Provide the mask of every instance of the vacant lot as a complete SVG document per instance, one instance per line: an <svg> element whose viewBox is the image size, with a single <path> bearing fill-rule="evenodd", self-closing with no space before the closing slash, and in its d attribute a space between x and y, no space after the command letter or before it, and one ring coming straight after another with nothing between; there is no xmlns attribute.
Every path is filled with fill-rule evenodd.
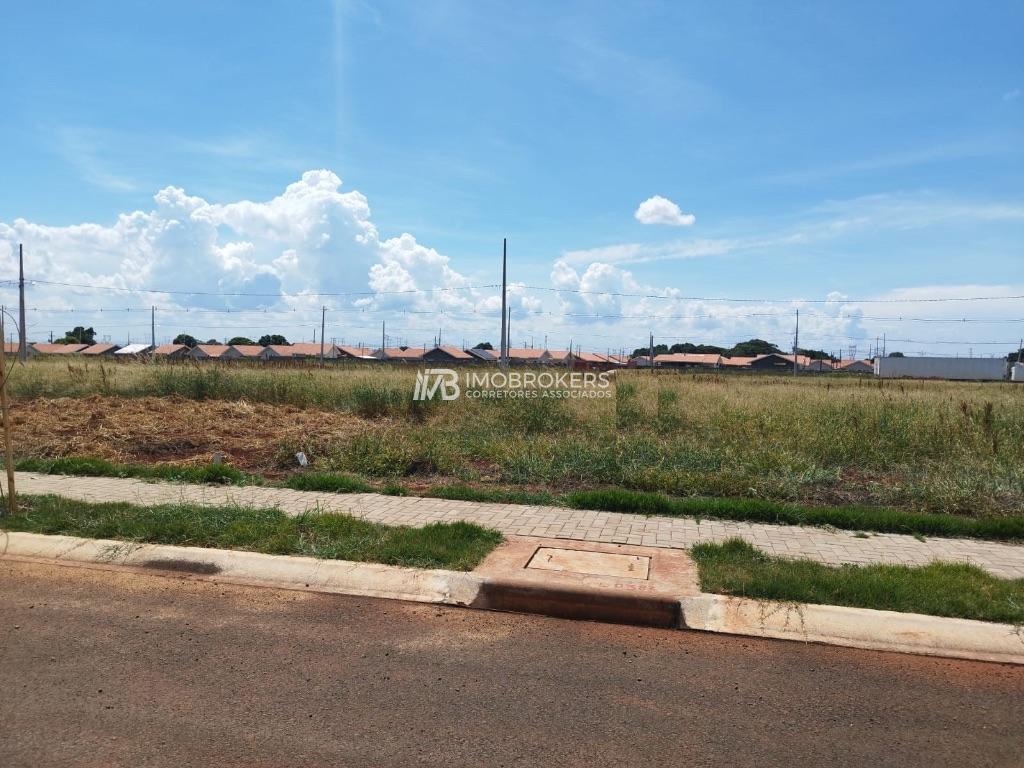
<svg viewBox="0 0 1024 768"><path fill-rule="evenodd" d="M352 472L374 480L396 480L413 487L440 481L553 490L617 486L675 494L767 498L831 504L856 502L979 516L1018 514L1024 509L1024 387L996 383L906 382L838 377L799 377L631 372L616 373L616 397L606 400L470 400L412 403L414 370L371 366L294 369L224 365L87 364L34 361L13 372L17 456L97 455L119 461L203 463L218 449L240 468L274 477L295 470L293 453L303 449L319 470Z"/></svg>

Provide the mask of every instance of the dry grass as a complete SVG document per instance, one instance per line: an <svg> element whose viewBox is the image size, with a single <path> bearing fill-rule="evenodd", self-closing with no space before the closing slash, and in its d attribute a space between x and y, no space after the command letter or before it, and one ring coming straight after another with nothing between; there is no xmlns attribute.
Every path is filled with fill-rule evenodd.
<svg viewBox="0 0 1024 768"><path fill-rule="evenodd" d="M244 471L274 477L295 464L294 451L305 450L314 453L326 446L345 442L371 425L350 414L242 401L190 401L178 396L129 398L95 395L82 398L41 399L16 402L12 415L15 443L20 457L92 456L123 464L144 463L207 464L216 450L224 453L228 462Z"/></svg>
<svg viewBox="0 0 1024 768"><path fill-rule="evenodd" d="M615 486L687 496L741 497L823 504L892 505L911 510L981 516L1020 514L1024 507L1024 387L1003 383L877 381L872 378L619 372L615 399L499 401L464 399L424 406L411 403L415 368L361 365L281 370L272 366L86 364L37 361L15 371L12 382L24 422L18 456L90 453L121 461L205 461L213 450L224 450L246 471L279 472L291 463L293 451L304 448L318 469L379 479L402 478L409 486L440 481L541 491ZM49 397L75 397L46 404Z"/></svg>

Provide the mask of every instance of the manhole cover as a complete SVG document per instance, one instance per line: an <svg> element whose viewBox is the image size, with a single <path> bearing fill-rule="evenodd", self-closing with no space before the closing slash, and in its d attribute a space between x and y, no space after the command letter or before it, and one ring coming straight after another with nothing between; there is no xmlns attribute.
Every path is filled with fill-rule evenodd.
<svg viewBox="0 0 1024 768"><path fill-rule="evenodd" d="M536 552L526 567L531 568L594 575L643 579L648 579L650 558L645 556L605 553L590 551L545 547L541 547Z"/></svg>

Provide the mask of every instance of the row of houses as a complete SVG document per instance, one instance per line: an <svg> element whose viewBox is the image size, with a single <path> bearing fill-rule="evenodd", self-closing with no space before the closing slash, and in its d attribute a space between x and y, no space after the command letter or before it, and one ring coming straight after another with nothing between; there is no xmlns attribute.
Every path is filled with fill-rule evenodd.
<svg viewBox="0 0 1024 768"><path fill-rule="evenodd" d="M124 346L106 343L90 344L30 344L30 353L48 356L81 356L87 358L193 360L217 360L290 361L319 360L320 356L333 361L379 361L416 364L429 363L447 366L498 362L498 351L477 348L465 350L458 347L441 345L432 348L390 347L374 349L348 345L305 343L285 345L238 345L202 344L192 347L180 344L165 344L154 347L146 344L131 344ZM792 370L795 358L801 371L869 373L873 371L871 361L857 360L837 362L783 354L767 354L754 357L726 357L714 354L670 353L653 357L653 367L663 369L781 371ZM646 356L633 357L589 352L512 347L508 352L509 364L515 366L562 366L585 370L608 370L624 367L651 367L651 358ZM17 345L8 344L7 354L17 353Z"/></svg>
<svg viewBox="0 0 1024 768"><path fill-rule="evenodd" d="M777 353L764 354L752 357L727 357L716 354L671 353L654 356L653 363L656 368L666 368L700 370L745 370L767 372L792 372L795 363L801 371L820 373L831 372L858 373L871 374L874 370L872 360L856 360L834 361L813 359L805 355L797 355ZM651 357L636 357L630 362L637 367L651 367Z"/></svg>
<svg viewBox="0 0 1024 768"><path fill-rule="evenodd" d="M441 345L433 348L403 347L368 348L348 345L309 343L297 343L286 345L246 345L202 344L191 347L180 344L165 344L154 347L146 344L131 344L123 346L107 343L89 345L75 344L36 343L28 346L31 355L126 359L142 358L172 360L304 360L319 359L321 355L330 360L356 360L407 363L432 363L452 365L493 362L498 361L498 353L487 349L462 350L458 347ZM573 365L577 367L603 367L624 366L628 360L620 356L530 348L514 348L509 350L509 362L514 365ZM7 354L17 354L17 344L7 343Z"/></svg>

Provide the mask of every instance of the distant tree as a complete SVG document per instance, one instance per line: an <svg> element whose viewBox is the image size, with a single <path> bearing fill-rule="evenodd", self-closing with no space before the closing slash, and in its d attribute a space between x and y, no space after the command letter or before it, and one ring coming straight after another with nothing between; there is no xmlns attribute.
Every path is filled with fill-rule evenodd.
<svg viewBox="0 0 1024 768"><path fill-rule="evenodd" d="M1010 352L1006 358L1008 362L1013 362L1024 361L1024 348L1022 348L1015 352Z"/></svg>
<svg viewBox="0 0 1024 768"><path fill-rule="evenodd" d="M61 344L85 344L92 345L96 343L95 338L95 331L92 327L86 328L81 326L77 326L67 332L63 338L56 339L54 343Z"/></svg>
<svg viewBox="0 0 1024 768"><path fill-rule="evenodd" d="M890 358L901 358L905 357L904 353L903 353L899 351L893 351L895 352L891 352L886 355Z"/></svg>
<svg viewBox="0 0 1024 768"><path fill-rule="evenodd" d="M246 337L241 336L237 336L228 340L227 345L253 345L256 343L250 339Z"/></svg>
<svg viewBox="0 0 1024 768"><path fill-rule="evenodd" d="M215 339L208 339L205 343L205 344L210 345L217 345L220 343L219 340Z"/></svg>
<svg viewBox="0 0 1024 768"><path fill-rule="evenodd" d="M264 346L277 345L289 345L289 343L283 335L277 334L267 334L260 337L257 344Z"/></svg>
<svg viewBox="0 0 1024 768"><path fill-rule="evenodd" d="M673 344L669 349L669 353L702 354L722 354L725 350L725 348L713 345L686 343Z"/></svg>
<svg viewBox="0 0 1024 768"><path fill-rule="evenodd" d="M489 342L481 342L476 345L473 349L490 350L494 349L493 345Z"/></svg>
<svg viewBox="0 0 1024 768"><path fill-rule="evenodd" d="M780 353L779 348L770 342L755 338L735 345L724 353L727 356L732 357L736 356L743 357L754 357L765 354L775 354Z"/></svg>
<svg viewBox="0 0 1024 768"><path fill-rule="evenodd" d="M198 345L199 341L192 335L185 333L180 333L173 340L173 344L181 344L192 348Z"/></svg>
<svg viewBox="0 0 1024 768"><path fill-rule="evenodd" d="M631 357L647 357L650 353L650 347L641 347L634 350ZM664 344L656 344L653 351L655 355L666 354L669 352L668 346Z"/></svg>
<svg viewBox="0 0 1024 768"><path fill-rule="evenodd" d="M805 356L813 360L829 360L833 359L831 355L822 350L804 349L799 347L798 354Z"/></svg>

